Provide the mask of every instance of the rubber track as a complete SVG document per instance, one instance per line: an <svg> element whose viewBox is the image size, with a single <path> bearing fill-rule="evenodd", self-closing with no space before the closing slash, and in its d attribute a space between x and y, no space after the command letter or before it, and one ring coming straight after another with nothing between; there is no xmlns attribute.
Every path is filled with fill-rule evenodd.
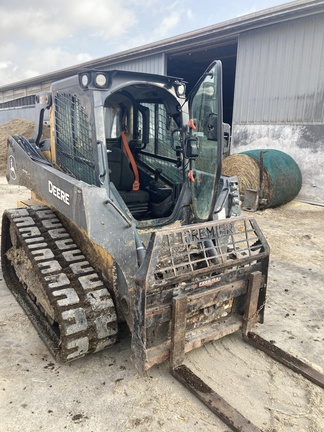
<svg viewBox="0 0 324 432"><path fill-rule="evenodd" d="M104 284L63 226L59 219L48 207L39 206L34 207L8 210L3 214L2 245L2 266L5 279L7 284L29 317L56 360L63 362L74 360L90 353L97 352L115 343L118 330L116 311L110 295ZM52 326L37 305L37 301L27 293L26 288L17 278L14 268L7 257L6 253L12 246L11 238L14 231L17 238L17 247L23 247L33 267L54 310L55 322Z"/></svg>

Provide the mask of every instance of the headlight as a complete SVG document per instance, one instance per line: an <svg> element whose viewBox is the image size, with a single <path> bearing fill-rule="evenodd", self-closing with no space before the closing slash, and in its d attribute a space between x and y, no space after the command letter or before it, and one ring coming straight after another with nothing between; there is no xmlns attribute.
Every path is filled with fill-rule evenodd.
<svg viewBox="0 0 324 432"><path fill-rule="evenodd" d="M89 84L90 80L90 75L87 73L83 74L82 74L80 79L81 83L82 86L86 88Z"/></svg>
<svg viewBox="0 0 324 432"><path fill-rule="evenodd" d="M103 73L98 73L95 77L95 85L99 87L105 87L107 84L107 79L106 75L102 74Z"/></svg>
<svg viewBox="0 0 324 432"><path fill-rule="evenodd" d="M98 89L106 89L109 87L110 83L110 78L109 73L92 71L87 71L89 72L80 73L79 76L79 83L82 88L85 89L96 87Z"/></svg>

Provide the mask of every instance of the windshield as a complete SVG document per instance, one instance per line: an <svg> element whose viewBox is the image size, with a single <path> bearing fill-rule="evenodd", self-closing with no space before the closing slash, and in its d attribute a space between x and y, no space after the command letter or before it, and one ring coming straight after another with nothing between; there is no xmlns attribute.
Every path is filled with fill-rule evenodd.
<svg viewBox="0 0 324 432"><path fill-rule="evenodd" d="M195 89L190 100L190 116L194 124L196 129L192 131L192 136L197 138L198 156L192 160L192 175L191 179L192 199L194 211L198 220L207 220L211 218L212 213L215 202L218 182L220 173L221 153L222 119L221 71L221 62L215 62L211 66L205 73L202 79Z"/></svg>

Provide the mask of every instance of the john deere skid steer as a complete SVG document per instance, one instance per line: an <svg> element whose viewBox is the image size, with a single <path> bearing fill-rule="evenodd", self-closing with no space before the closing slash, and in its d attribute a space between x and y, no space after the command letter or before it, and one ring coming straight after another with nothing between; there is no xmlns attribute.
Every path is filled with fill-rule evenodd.
<svg viewBox="0 0 324 432"><path fill-rule="evenodd" d="M87 71L52 84L51 91L36 96L37 120L33 139L17 135L9 137L7 178L9 183L23 185L32 190L32 199L4 213L2 225L2 267L6 282L56 359L65 362L105 349L117 341L119 323L126 322L132 335L132 354L138 371L144 372L154 365L170 358L174 370L181 365L185 353L208 342L240 330L247 335L255 323L263 321L269 256L269 248L254 218L239 216L239 205L237 179L221 176L222 155L228 150L228 128L223 124L221 62L214 61L186 99L185 84L180 78L122 71ZM51 138L42 140L42 132L45 115L49 118Z"/></svg>

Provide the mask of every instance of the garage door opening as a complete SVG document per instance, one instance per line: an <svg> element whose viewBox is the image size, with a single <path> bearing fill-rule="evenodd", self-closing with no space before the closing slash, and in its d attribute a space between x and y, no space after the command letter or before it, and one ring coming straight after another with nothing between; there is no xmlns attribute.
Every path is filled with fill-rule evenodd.
<svg viewBox="0 0 324 432"><path fill-rule="evenodd" d="M193 86L197 81L212 61L216 59L222 61L223 69L223 95L224 117L224 122L232 125L235 78L237 50L237 39L217 45L213 40L213 46L200 46L190 49L187 48L184 52L179 51L176 53L168 55L167 62L167 74L171 76L177 76L182 78L188 82L187 95Z"/></svg>

